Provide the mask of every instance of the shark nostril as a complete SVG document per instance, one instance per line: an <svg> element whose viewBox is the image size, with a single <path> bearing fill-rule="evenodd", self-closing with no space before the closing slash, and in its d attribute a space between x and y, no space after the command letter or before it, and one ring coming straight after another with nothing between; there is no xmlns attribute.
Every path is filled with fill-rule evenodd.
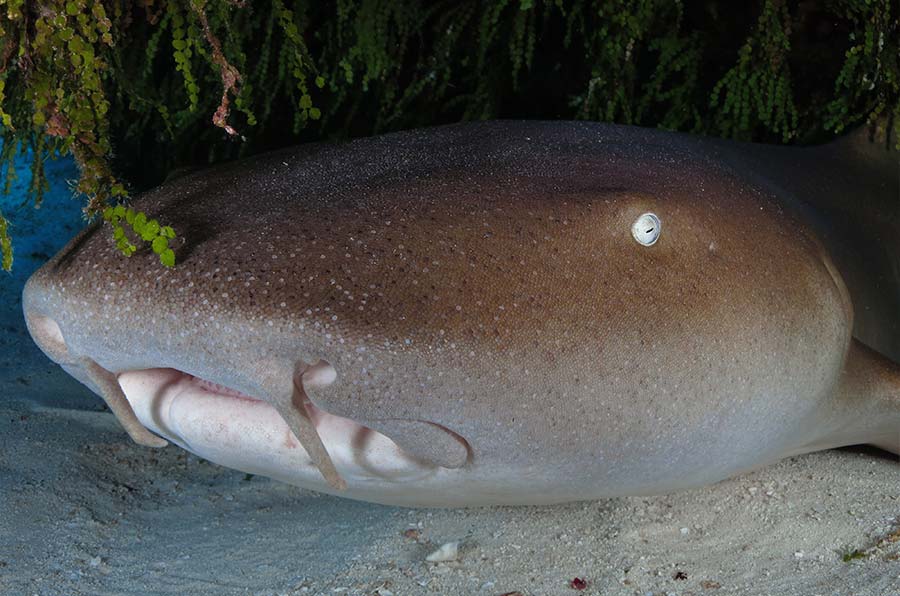
<svg viewBox="0 0 900 596"><path fill-rule="evenodd" d="M452 469L464 466L471 458L471 447L463 437L440 424L427 420L359 416L347 415L348 419L361 426L375 430L384 435L396 444L407 456L422 463ZM327 387L336 381L338 374L332 363L320 358L316 363L309 365L302 363L298 366L296 376L300 380L298 388L303 399L300 403L314 423L321 417L321 412L328 412L314 403L308 392Z"/></svg>
<svg viewBox="0 0 900 596"><path fill-rule="evenodd" d="M49 317L26 312L26 325L33 339L45 354L57 363L62 363L71 361L71 357L62 333L60 328L56 321Z"/></svg>
<svg viewBox="0 0 900 596"><path fill-rule="evenodd" d="M307 388L312 388L325 387L332 384L337 379L337 373L334 367L328 361L320 359L314 364L307 367L302 373L303 384Z"/></svg>

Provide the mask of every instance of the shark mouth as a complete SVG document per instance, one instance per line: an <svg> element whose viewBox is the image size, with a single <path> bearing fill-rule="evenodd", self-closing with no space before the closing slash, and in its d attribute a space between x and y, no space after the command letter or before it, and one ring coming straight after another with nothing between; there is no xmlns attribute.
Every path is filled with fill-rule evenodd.
<svg viewBox="0 0 900 596"><path fill-rule="evenodd" d="M209 460L230 467L263 474L303 486L323 484L333 491L345 490L347 473L360 480L411 478L443 468L456 469L472 461L472 451L466 439L447 427L428 420L389 418L355 421L317 408L306 393L334 383L338 372L325 360L295 368L291 384L270 389L264 400L173 368L149 368L112 373L91 358L71 353L56 321L26 308L25 313L29 331L44 353L101 396L124 429L137 444L162 448L170 441ZM301 468L301 474L278 473L293 466Z"/></svg>
<svg viewBox="0 0 900 596"><path fill-rule="evenodd" d="M146 428L189 451L221 465L321 490L343 491L347 480L355 481L378 479L405 480L418 479L434 473L436 467L411 456L386 435L353 420L329 413L317 407L306 397L302 403L304 416L315 434L314 441L320 445L337 480L332 479L313 455L315 445L308 447L308 437L298 437L278 410L267 402L217 383L171 368L126 371L117 375L118 384L139 422Z"/></svg>

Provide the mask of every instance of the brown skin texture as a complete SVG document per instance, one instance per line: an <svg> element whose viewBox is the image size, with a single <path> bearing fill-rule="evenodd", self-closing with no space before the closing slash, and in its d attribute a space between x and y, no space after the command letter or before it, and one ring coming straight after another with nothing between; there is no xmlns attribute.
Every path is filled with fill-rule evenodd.
<svg viewBox="0 0 900 596"><path fill-rule="evenodd" d="M414 131L335 147L271 154L174 180L143 196L134 206L174 226L187 243L177 249L178 267L164 271L149 252L122 259L105 232L90 228L35 275L26 289L25 308L57 320L70 352L89 356L111 372L156 367L174 367L267 400L281 410L299 398L291 391L299 371L323 358L337 370L336 382L304 391L317 407L382 431L422 460L449 467L472 466L569 483L573 499L603 484L607 494L649 493L715 480L826 440L814 429L844 411L844 397L835 392L852 329L853 312L847 290L812 228L779 197L721 155L721 148L678 134L582 123L522 123L496 122ZM663 231L657 244L643 248L631 236L631 224L648 210L660 216Z"/></svg>
<svg viewBox="0 0 900 596"><path fill-rule="evenodd" d="M900 156L896 148L897 140L886 133L891 128L883 121L873 126L864 126L833 143L809 148L777 147L754 144L718 142L722 161L746 173L747 178L778 197L785 207L797 213L823 243L849 289L854 307L854 337L895 361L900 362L900 260Z"/></svg>

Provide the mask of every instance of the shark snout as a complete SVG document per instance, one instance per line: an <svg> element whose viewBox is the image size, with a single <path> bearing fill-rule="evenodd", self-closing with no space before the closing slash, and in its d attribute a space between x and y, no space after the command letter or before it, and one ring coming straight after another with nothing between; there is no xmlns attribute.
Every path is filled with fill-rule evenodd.
<svg viewBox="0 0 900 596"><path fill-rule="evenodd" d="M23 309L27 327L36 344L49 358L61 366L69 373L103 398L107 405L129 435L138 444L155 447L164 447L167 441L148 431L137 418L122 391L114 374L100 365L90 357L74 353L69 347L59 323L52 317L44 313L53 312L53 307L58 306L42 282L41 271L38 271L26 284L23 294Z"/></svg>
<svg viewBox="0 0 900 596"><path fill-rule="evenodd" d="M46 283L46 277L40 269L28 280L23 291L22 300L25 322L31 336L40 349L52 360L58 364L65 366L76 364L76 359L69 349L59 323L47 313L57 312L54 308L53 294Z"/></svg>

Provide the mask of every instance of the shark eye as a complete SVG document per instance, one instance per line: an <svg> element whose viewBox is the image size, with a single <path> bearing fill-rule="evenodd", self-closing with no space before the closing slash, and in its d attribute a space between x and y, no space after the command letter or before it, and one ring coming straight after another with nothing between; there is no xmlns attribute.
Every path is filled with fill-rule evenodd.
<svg viewBox="0 0 900 596"><path fill-rule="evenodd" d="M650 246L654 244L659 237L661 229L661 222L655 214L647 212L639 216L633 224L631 230L633 236L638 243L644 246Z"/></svg>

